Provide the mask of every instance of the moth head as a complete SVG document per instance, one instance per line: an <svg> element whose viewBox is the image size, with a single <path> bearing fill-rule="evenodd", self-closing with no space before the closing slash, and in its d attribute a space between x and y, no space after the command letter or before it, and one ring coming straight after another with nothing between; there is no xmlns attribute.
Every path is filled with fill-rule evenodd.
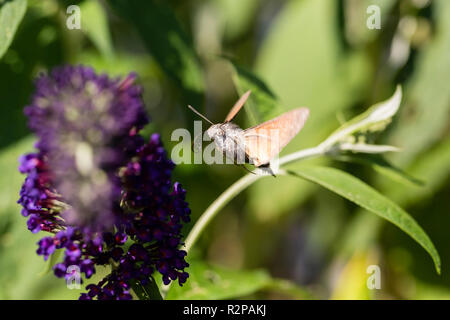
<svg viewBox="0 0 450 320"><path fill-rule="evenodd" d="M215 139L215 137L224 135L224 131L221 127L221 124L215 124L211 126L210 127L206 132L209 137L213 140Z"/></svg>

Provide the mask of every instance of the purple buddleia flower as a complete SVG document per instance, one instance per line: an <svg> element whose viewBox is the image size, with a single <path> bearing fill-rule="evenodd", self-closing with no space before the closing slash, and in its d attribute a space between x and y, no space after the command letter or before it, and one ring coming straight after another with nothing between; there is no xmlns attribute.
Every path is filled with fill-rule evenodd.
<svg viewBox="0 0 450 320"><path fill-rule="evenodd" d="M107 224L113 226L120 199L121 187L117 174L118 169L126 164L129 158L129 146L134 147L136 136L129 133L142 128L147 122L142 101L140 88L131 84L134 75L130 75L124 82L101 75L96 75L91 68L69 66L57 69L49 76L39 77L36 83L37 91L30 106L25 108L25 113L29 119L29 125L39 139L36 146L45 157L52 179L52 186L70 206L63 211L63 218L68 224L85 225L96 230L98 222L100 229Z"/></svg>
<svg viewBox="0 0 450 320"><path fill-rule="evenodd" d="M64 250L63 260L52 267L56 276L70 278L69 266L76 266L87 279L95 273L95 265L113 265L112 271L99 284L87 286L88 292L81 295L80 299L131 299L131 285L147 285L154 271L162 273L164 284L177 279L181 286L189 276L184 270L188 265L185 261L185 252L179 249L181 245L181 228L189 219L190 211L185 199L185 192L179 183L172 183L170 175L175 165L168 159L158 134L153 134L147 143L138 133L148 122L141 97L141 88L133 83L137 75L131 74L123 80L110 78L105 75L98 75L90 68L82 66L68 66L55 69L51 74L40 76L36 82L36 91L31 104L24 109L29 119L29 126L38 138L36 145L38 152L21 156L19 170L27 176L21 190L19 202L23 206L22 213L28 220L28 228L33 232L45 231L55 234L39 240L37 253L46 259L57 250Z"/></svg>

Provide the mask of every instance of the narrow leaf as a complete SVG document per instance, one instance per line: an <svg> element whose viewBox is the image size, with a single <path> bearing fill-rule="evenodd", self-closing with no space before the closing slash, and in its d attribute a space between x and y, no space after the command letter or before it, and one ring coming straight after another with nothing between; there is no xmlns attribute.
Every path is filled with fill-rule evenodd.
<svg viewBox="0 0 450 320"><path fill-rule="evenodd" d="M109 28L106 14L100 2L96 0L87 0L82 3L80 8L83 16L83 24L82 30L91 40L103 56L107 58L111 58L114 54L112 44Z"/></svg>
<svg viewBox="0 0 450 320"><path fill-rule="evenodd" d="M187 282L181 287L174 283L171 287L166 297L167 300L178 299L194 300L203 299L213 300L224 299L229 299L242 297L253 293L266 287L271 284L272 280L268 274L262 270L244 271L229 270L224 268L207 265L199 261L197 261L190 264L189 271L190 276Z"/></svg>
<svg viewBox="0 0 450 320"><path fill-rule="evenodd" d="M352 135L358 132L379 131L383 130L390 122L392 118L398 111L402 97L402 91L401 86L398 86L393 96L387 100L374 105L363 113L355 117L341 126L321 144L325 147L329 147L337 143L345 140Z"/></svg>
<svg viewBox="0 0 450 320"><path fill-rule="evenodd" d="M0 0L0 58L4 55L11 43L18 27L26 11L27 5L27 0L14 0L10 1Z"/></svg>
<svg viewBox="0 0 450 320"><path fill-rule="evenodd" d="M134 292L140 300L163 300L158 286L154 278L150 276L149 280L149 284L143 285L139 282L137 281L133 281L131 286Z"/></svg>
<svg viewBox="0 0 450 320"><path fill-rule="evenodd" d="M393 165L383 157L379 155L359 154L345 154L334 156L333 158L340 161L351 162L357 163L370 166L376 171L382 174L391 179L405 184L417 186L424 186L425 183L422 180L418 179L397 167Z"/></svg>
<svg viewBox="0 0 450 320"><path fill-rule="evenodd" d="M316 166L318 167L303 167L299 168L294 172L288 172L291 174L316 183L332 191L389 221L404 231L420 244L430 255L434 262L437 273L440 274L441 266L439 255L432 242L425 232L409 214L396 204L362 181L347 173L333 168Z"/></svg>
<svg viewBox="0 0 450 320"><path fill-rule="evenodd" d="M279 105L278 99L269 87L255 74L234 62L230 59L228 59L231 63L234 70L233 81L240 95L249 90L252 92L244 108L248 114L251 121L251 125L255 125L261 123L270 119L282 112L283 108Z"/></svg>

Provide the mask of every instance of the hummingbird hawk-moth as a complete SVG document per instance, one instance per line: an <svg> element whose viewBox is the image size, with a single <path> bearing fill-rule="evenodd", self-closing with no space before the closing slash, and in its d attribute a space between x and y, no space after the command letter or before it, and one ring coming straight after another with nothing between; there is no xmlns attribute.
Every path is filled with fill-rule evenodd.
<svg viewBox="0 0 450 320"><path fill-rule="evenodd" d="M214 141L216 150L224 154L228 158L239 164L249 163L257 167L266 168L270 168L270 162L298 133L303 127L309 115L309 109L305 108L297 108L289 111L275 118L248 129L241 129L236 123L231 122L247 100L251 92L250 90L243 94L232 108L226 117L223 123L214 124L207 118L189 105L188 107L202 118L211 124L205 133Z"/></svg>

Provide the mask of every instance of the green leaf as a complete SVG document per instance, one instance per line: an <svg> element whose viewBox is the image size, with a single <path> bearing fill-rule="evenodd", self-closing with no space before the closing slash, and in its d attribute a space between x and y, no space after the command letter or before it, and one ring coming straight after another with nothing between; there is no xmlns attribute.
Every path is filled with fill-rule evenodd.
<svg viewBox="0 0 450 320"><path fill-rule="evenodd" d="M397 86L396 90L392 97L391 97L385 101L378 103L371 107L363 113L355 117L341 126L333 133L321 144L325 147L329 147L339 142L342 142L349 139L353 134L357 133L374 132L384 130L387 125L391 122L392 118L397 112L400 106L402 95L401 86Z"/></svg>
<svg viewBox="0 0 450 320"><path fill-rule="evenodd" d="M0 58L4 55L11 43L18 27L26 11L27 5L27 0L11 0L13 1L0 0Z"/></svg>
<svg viewBox="0 0 450 320"><path fill-rule="evenodd" d="M190 40L177 20L175 15L170 8L165 3L151 0L142 1L132 0L109 0L108 2L118 14L124 18L130 23L135 26L148 50L150 51L155 59L166 73L171 78L188 93L189 100L195 100L185 102L195 105L201 103L200 99L204 88L204 83L203 76L199 61L194 49Z"/></svg>
<svg viewBox="0 0 450 320"><path fill-rule="evenodd" d="M447 138L432 149L424 152L406 169L413 176L426 178L426 185L420 188L400 188L396 185L384 180L378 184L378 188L385 194L389 194L390 198L403 207L407 207L422 202L436 193L446 182L450 173L450 138ZM346 255L354 252L356 247L360 249L369 247L380 232L383 221L362 209L355 214L355 218L348 225L343 235L345 235L338 246Z"/></svg>
<svg viewBox="0 0 450 320"><path fill-rule="evenodd" d="M302 167L293 172L288 172L294 175L316 183L330 190L355 203L367 210L378 215L394 224L409 235L416 241L429 253L433 260L438 274L440 274L441 266L439 255L432 242L425 232L409 214L396 204L365 183L353 176L337 169L326 167Z"/></svg>
<svg viewBox="0 0 450 320"><path fill-rule="evenodd" d="M340 161L351 162L357 163L365 165L370 166L376 171L395 181L405 184L417 186L424 186L425 183L422 180L418 179L397 167L393 165L382 156L381 155L359 154L345 154L334 156L333 158Z"/></svg>
<svg viewBox="0 0 450 320"><path fill-rule="evenodd" d="M148 284L144 286L135 280L132 284L132 288L134 292L138 297L141 300L163 300L159 289L154 278L150 277L149 282Z"/></svg>
<svg viewBox="0 0 450 320"><path fill-rule="evenodd" d="M256 125L268 120L281 113L283 109L277 100L277 98L270 88L255 74L241 66L240 66L230 59L229 60L233 68L233 81L240 95L249 90L252 92L244 107L250 119L251 125Z"/></svg>
<svg viewBox="0 0 450 320"><path fill-rule="evenodd" d="M107 17L103 8L99 1L95 0L85 0L80 6L82 14L82 30L91 40L104 57L111 58L114 54L111 39L107 18Z"/></svg>
<svg viewBox="0 0 450 320"><path fill-rule="evenodd" d="M181 287L176 284L172 285L166 297L167 300L176 299L194 300L205 299L212 300L225 299L229 299L241 297L251 294L271 284L271 278L266 272L261 270L245 271L236 271L214 266L210 266L198 261L191 263L188 271L190 275L187 282Z"/></svg>

